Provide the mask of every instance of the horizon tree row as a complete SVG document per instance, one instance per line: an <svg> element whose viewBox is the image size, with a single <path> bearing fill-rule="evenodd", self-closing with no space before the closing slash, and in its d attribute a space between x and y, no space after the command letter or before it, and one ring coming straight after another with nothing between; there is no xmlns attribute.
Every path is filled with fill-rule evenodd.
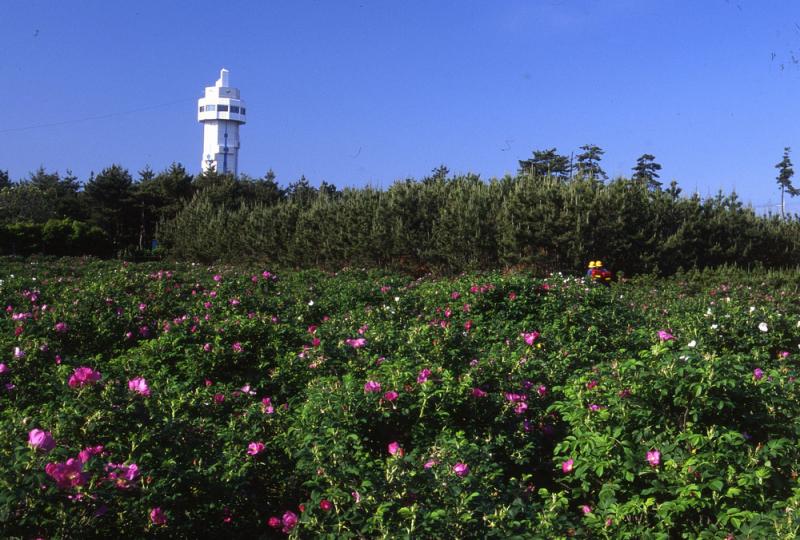
<svg viewBox="0 0 800 540"><path fill-rule="evenodd" d="M454 178L443 165L421 180L405 179L382 191L369 188L340 190L326 182L314 188L304 176L282 189L271 170L262 178L218 174L212 170L193 177L177 162L158 174L146 167L135 180L127 169L115 164L92 176L83 186L73 174L49 173L42 168L15 184L0 170L0 254L94 255L140 258L166 255L204 260L259 258L292 266L397 265L405 268L455 272L465 268L484 268L525 263L547 269L577 270L590 257L604 257L629 273L648 272L672 273L679 268L704 267L727 262L752 263L763 245L777 244L762 259L769 265L797 264L794 216L783 226L770 216L758 217L733 194L704 200L683 197L675 181L662 191L654 156L646 154L639 159L630 179L620 178L604 183L607 177L599 164L604 151L595 145L585 145L567 175L563 166L570 161L553 150L535 151L532 160L521 161L518 175L485 181L472 174ZM777 164L780 190L794 196L799 192L791 183L793 171L786 147L783 160ZM720 236L732 238L714 244L702 219L714 219ZM352 237L364 240L353 247L351 237L341 232L351 224L360 224ZM310 229L325 244L322 249L307 237ZM162 245L155 255L152 251L156 238ZM339 230L330 225L344 221Z"/></svg>

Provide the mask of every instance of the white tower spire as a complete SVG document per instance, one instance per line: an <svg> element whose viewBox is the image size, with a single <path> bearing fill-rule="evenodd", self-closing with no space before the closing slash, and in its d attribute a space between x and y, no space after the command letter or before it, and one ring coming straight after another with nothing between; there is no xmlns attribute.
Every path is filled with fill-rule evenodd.
<svg viewBox="0 0 800 540"><path fill-rule="evenodd" d="M206 87L204 96L198 100L198 121L204 125L204 137L201 170L206 171L213 166L218 173L230 173L234 175L238 174L239 126L246 122L246 115L245 104L240 98L240 89L229 87L229 70L222 68L220 72L220 76L214 86Z"/></svg>

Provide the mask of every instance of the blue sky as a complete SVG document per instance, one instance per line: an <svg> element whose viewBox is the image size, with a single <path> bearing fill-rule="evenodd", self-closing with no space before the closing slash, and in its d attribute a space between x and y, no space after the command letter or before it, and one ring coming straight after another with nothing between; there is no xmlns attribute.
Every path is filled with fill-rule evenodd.
<svg viewBox="0 0 800 540"><path fill-rule="evenodd" d="M0 164L16 180L40 166L62 172L69 168L81 179L115 162L135 172L148 164L157 171L178 160L194 173L200 168L202 128L196 121L196 100L226 66L248 107L248 122L241 130L240 172L260 177L271 167L284 186L304 173L314 185L324 180L340 186L388 186L397 179L423 176L442 163L455 172L476 172L486 179L510 173L535 149L555 147L565 155L590 142L606 150L603 166L610 175L628 175L637 157L647 151L662 165L662 181L676 180L685 191L705 195L734 190L758 207L779 202L775 168L785 146L793 147L800 172L800 1L678 0L401 1L167 2L32 1L4 0L0 25L1 77ZM800 210L798 198L789 209Z"/></svg>

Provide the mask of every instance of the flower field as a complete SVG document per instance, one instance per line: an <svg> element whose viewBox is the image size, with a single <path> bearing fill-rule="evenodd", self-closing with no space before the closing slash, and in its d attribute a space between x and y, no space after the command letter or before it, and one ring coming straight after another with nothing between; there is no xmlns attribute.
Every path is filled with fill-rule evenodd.
<svg viewBox="0 0 800 540"><path fill-rule="evenodd" d="M375 271L279 272L256 268L70 261L32 262L0 260L0 536L4 538L220 537L289 538L796 538L800 533L800 403L798 397L800 346L800 275L796 272L743 272L724 270L660 280L645 278L602 288L561 274L540 280L525 274L475 273L448 279L417 279Z"/></svg>

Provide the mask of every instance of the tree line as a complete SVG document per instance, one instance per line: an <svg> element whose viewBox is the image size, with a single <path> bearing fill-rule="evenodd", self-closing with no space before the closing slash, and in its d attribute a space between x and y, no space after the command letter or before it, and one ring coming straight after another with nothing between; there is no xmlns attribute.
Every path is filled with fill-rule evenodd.
<svg viewBox="0 0 800 540"><path fill-rule="evenodd" d="M800 265L800 216L759 216L732 194L719 193L714 197L684 196L675 181L665 188L657 176L661 167L649 153L639 158L630 178L609 179L601 167L602 149L587 144L576 157L561 156L554 148L534 151L530 159L520 161L517 174L487 181L474 174L452 175L443 165L424 178L400 180L384 190L371 187L341 189L325 182L316 188L304 177L282 188L271 171L260 178L219 174L212 170L193 177L178 163L158 173L147 168L134 177L120 165L108 167L81 185L74 176L40 170L13 184L0 170L0 253L9 254L95 255L133 258L168 257L206 262L256 260L287 267L385 266L416 272L456 272L471 269L523 266L542 271L581 271L588 260L602 258L608 267L628 274L647 273L671 274L679 270L729 264L777 267ZM788 195L795 195L788 147L778 167L778 184Z"/></svg>

